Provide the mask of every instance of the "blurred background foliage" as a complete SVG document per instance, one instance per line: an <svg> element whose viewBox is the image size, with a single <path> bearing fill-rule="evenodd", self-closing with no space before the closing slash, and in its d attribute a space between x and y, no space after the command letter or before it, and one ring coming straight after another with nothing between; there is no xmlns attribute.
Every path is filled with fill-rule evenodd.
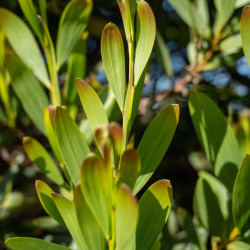
<svg viewBox="0 0 250 250"><path fill-rule="evenodd" d="M135 135L135 144L137 144L150 121L161 108L168 104L179 103L181 109L179 125L167 154L147 186L160 178L170 179L174 189L174 205L162 237L166 237L167 241L165 249L194 249L190 242L185 242L187 236L182 229L191 225L183 223L183 217L186 222L192 220L194 187L200 170L211 170L211 166L207 160L195 134L188 110L188 94L190 89L195 89L205 93L215 100L231 124L238 140L242 154L250 153L250 100L249 95L250 79L250 70L242 50L240 31L240 19L243 6L250 3L246 0L229 1L183 0L148 0L156 17L157 33L155 45L147 70L142 97L137 117L132 130ZM27 116L14 92L10 86L11 105L13 109L14 124L6 124L2 98L0 102L1 107L0 112L0 250L3 246L3 241L11 236L17 235L39 237L44 237L55 242L64 242L69 243L71 239L67 235L61 228L56 228L51 221L46 221L45 214L35 193L34 179L46 179L31 162L25 154L22 145L22 136L33 136L48 148L48 141ZM92 13L87 28L89 35L87 42L87 58L85 78L100 94L104 93L107 80L101 60L100 45L100 40L103 28L110 20L123 30L122 21L116 1L112 0L94 0ZM53 41L55 42L60 18L63 10L69 1L63 0L47 0L47 9L48 27ZM16 0L2 0L0 6L14 12L28 24ZM59 73L59 82L61 89L65 84L67 73L67 67L63 65ZM77 109L75 118L79 123L84 116L81 109ZM121 118L113 109L112 119L117 121ZM207 233L200 227L200 234L207 238ZM177 242L183 242L184 245L176 246ZM39 1L34 1L36 7Z"/></svg>

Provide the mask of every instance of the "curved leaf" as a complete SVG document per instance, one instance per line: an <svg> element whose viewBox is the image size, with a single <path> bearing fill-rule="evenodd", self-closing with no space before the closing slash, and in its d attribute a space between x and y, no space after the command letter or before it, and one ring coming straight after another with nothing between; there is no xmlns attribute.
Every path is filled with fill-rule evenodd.
<svg viewBox="0 0 250 250"><path fill-rule="evenodd" d="M106 112L102 103L99 97L92 87L86 82L80 79L76 79L76 84L79 96L86 115L91 127L93 134L97 126L110 123L108 121L108 120Z"/></svg>
<svg viewBox="0 0 250 250"><path fill-rule="evenodd" d="M148 127L143 136L137 149L139 154L141 158L141 170L138 178L135 185L133 192L135 195L142 188L152 175L164 156L171 142L175 132L178 123L179 117L179 105L170 105L161 110L153 120Z"/></svg>
<svg viewBox="0 0 250 250"><path fill-rule="evenodd" d="M143 195L139 201L139 210L140 212L136 235L136 249L151 249L164 226L167 220L170 211L172 199L172 187L169 180L160 180L151 185L148 189Z"/></svg>
<svg viewBox="0 0 250 250"><path fill-rule="evenodd" d="M71 0L68 4L64 10L61 17L59 25L56 46L56 52L57 58L58 68L60 68L70 54L73 48L82 35L87 25L88 20L92 10L92 4L93 6L92 0Z"/></svg>
<svg viewBox="0 0 250 250"><path fill-rule="evenodd" d="M125 90L126 84L125 61L123 41L119 30L115 24L109 23L105 27L102 33L101 42L101 50L103 63L108 80L111 88L113 92L119 106L122 111L124 107Z"/></svg>
<svg viewBox="0 0 250 250"><path fill-rule="evenodd" d="M57 106L55 117L55 132L60 150L61 153L66 165L68 171L75 186L79 180L80 174L80 167L84 158L90 151L85 139L79 129L75 123L65 110Z"/></svg>
<svg viewBox="0 0 250 250"><path fill-rule="evenodd" d="M60 186L64 184L64 180L58 168L44 147L36 140L30 137L24 137L23 140L23 145L25 149L25 150L29 157L39 168L44 174L58 185Z"/></svg>
<svg viewBox="0 0 250 250"><path fill-rule="evenodd" d="M142 0L138 2L137 11L137 37L135 54L134 75L134 85L138 85L137 84L142 74L147 63L153 48L154 43L156 34L156 25L154 15L150 7L147 2L146 2Z"/></svg>
<svg viewBox="0 0 250 250"><path fill-rule="evenodd" d="M53 190L44 182L39 180L37 180L35 186L36 184L36 189L40 202L45 210L48 214L50 216L56 220L57 221L63 226L66 227L64 221L61 216L52 198L51 192L52 194Z"/></svg>
<svg viewBox="0 0 250 250"><path fill-rule="evenodd" d="M70 248L63 246L58 245L44 240L34 238L26 237L14 237L7 240L6 239L6 244L13 250L28 250L26 249L33 250L70 250Z"/></svg>
<svg viewBox="0 0 250 250"><path fill-rule="evenodd" d="M5 32L7 38L12 47L15 52L22 60L33 72L38 79L47 87L50 88L51 85L48 77L48 73L42 56L40 52L39 48L31 32L22 20L17 16L13 13L5 9L0 8L0 24L3 28Z"/></svg>

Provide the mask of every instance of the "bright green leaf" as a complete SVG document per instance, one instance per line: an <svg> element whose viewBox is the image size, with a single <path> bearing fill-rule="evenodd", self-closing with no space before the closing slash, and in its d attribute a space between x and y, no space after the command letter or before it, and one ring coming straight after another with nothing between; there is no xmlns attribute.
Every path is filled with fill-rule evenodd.
<svg viewBox="0 0 250 250"><path fill-rule="evenodd" d="M64 184L64 180L58 168L44 147L36 140L30 137L24 137L23 140L23 145L25 149L25 150L32 162L34 162L38 167L44 174L58 185L60 186Z"/></svg>
<svg viewBox="0 0 250 250"><path fill-rule="evenodd" d="M138 147L138 152L141 158L141 170L138 178L135 185L133 192L135 195L142 188L152 175L164 156L171 142L175 132L178 123L179 117L179 105L170 105L161 110L157 116L153 120L149 125L142 138Z"/></svg>
<svg viewBox="0 0 250 250"><path fill-rule="evenodd" d="M250 0L236 0L235 7L235 9L240 8L250 3Z"/></svg>
<svg viewBox="0 0 250 250"><path fill-rule="evenodd" d="M110 221L111 203L113 175L113 170L106 166L103 160L99 158L95 155L91 155L85 159L82 164L81 173L81 185L83 194L91 210L99 224L106 238L110 237L109 227L110 229Z"/></svg>
<svg viewBox="0 0 250 250"><path fill-rule="evenodd" d="M65 110L57 106L55 117L55 132L60 150L61 153L66 165L68 171L75 186L79 180L80 174L80 167L84 158L90 151L88 146L83 135L75 123Z"/></svg>
<svg viewBox="0 0 250 250"><path fill-rule="evenodd" d="M26 237L14 237L7 240L6 239L6 244L13 250L28 250L26 249L33 250L70 250L70 248L63 246L58 245L44 240Z"/></svg>
<svg viewBox="0 0 250 250"><path fill-rule="evenodd" d="M5 32L7 38L12 47L15 52L22 60L33 72L36 77L47 87L50 88L51 85L49 80L48 75L44 61L38 46L31 32L22 20L17 16L13 13L5 9L0 8L0 24L3 28Z"/></svg>
<svg viewBox="0 0 250 250"><path fill-rule="evenodd" d="M138 220L139 211L137 201L135 197L133 195L131 191L126 185L122 184L119 188L117 194L116 217L115 222L116 220L116 248L117 250L130 249L135 249L136 232L137 218Z"/></svg>
<svg viewBox="0 0 250 250"><path fill-rule="evenodd" d="M52 197L69 231L72 237L78 248L79 249L88 249L85 242L79 226L78 224L77 217L74 205L74 203L66 198L58 194L54 193L52 193Z"/></svg>
<svg viewBox="0 0 250 250"><path fill-rule="evenodd" d="M43 33L42 28L36 13L34 5L32 0L18 0L18 2L23 12L29 23L35 32L39 39L42 44L43 42Z"/></svg>
<svg viewBox="0 0 250 250"><path fill-rule="evenodd" d="M63 226L66 227L64 221L61 216L52 198L52 196L51 194L53 191L45 182L38 180L36 182L36 188L37 194L39 198L40 202L45 210L48 214L49 215L57 221Z"/></svg>
<svg viewBox="0 0 250 250"><path fill-rule="evenodd" d="M88 249L107 249L107 241L96 219L90 209L86 201L81 189L80 185L77 185L74 194L74 200L77 217L79 226L81 230L83 236L88 247Z"/></svg>
<svg viewBox="0 0 250 250"><path fill-rule="evenodd" d="M229 250L250 250L250 244L242 241L236 240L237 241L233 241L228 244L226 249Z"/></svg>
<svg viewBox="0 0 250 250"><path fill-rule="evenodd" d="M17 57L13 54L7 53L5 63L11 78L11 84L16 94L21 102L23 107L27 114L40 130L45 134L45 131L43 117L44 108L49 105L48 99L45 92L43 88L36 79L30 69Z"/></svg>
<svg viewBox="0 0 250 250"><path fill-rule="evenodd" d="M86 82L80 79L76 79L76 83L81 102L88 120L90 124L93 134L97 126L110 123L108 121L108 119L104 107L99 97L92 87Z"/></svg>
<svg viewBox="0 0 250 250"><path fill-rule="evenodd" d="M228 54L237 52L239 50L242 48L241 36L239 32L238 34L230 36L222 41L219 45L220 51L224 51L223 52Z"/></svg>
<svg viewBox="0 0 250 250"><path fill-rule="evenodd" d="M233 215L235 224L239 230L244 232L245 230L249 229L250 223L250 200L247 191L249 189L250 177L250 155L246 155L243 161L238 173L234 184L233 193Z"/></svg>
<svg viewBox="0 0 250 250"><path fill-rule="evenodd" d="M214 169L215 175L232 191L234 181L239 167L241 163L241 157L239 147L235 137L231 128L228 124L224 116L220 110L214 102L208 97L204 94L193 91L190 95L189 100L189 109L190 113L195 129L196 133L201 144L206 154L207 159L209 160Z"/></svg>
<svg viewBox="0 0 250 250"><path fill-rule="evenodd" d="M243 10L241 18L240 28L241 30L241 37L243 50L249 65L250 65L250 45L249 47L250 39L250 35L249 31L250 23L250 7L248 6L246 6Z"/></svg>
<svg viewBox="0 0 250 250"><path fill-rule="evenodd" d="M139 202L139 220L137 228L136 239L136 249L151 249L164 226L167 220L170 211L172 199L173 192L172 191L172 186L168 180L161 180L156 182L148 188L148 190L144 193Z"/></svg>
<svg viewBox="0 0 250 250"><path fill-rule="evenodd" d="M156 25L154 15L148 3L142 0L143 1L139 1L137 8L137 31L136 48L135 52L134 75L134 85L137 85L144 70L152 51L155 39L156 33Z"/></svg>
<svg viewBox="0 0 250 250"><path fill-rule="evenodd" d="M125 62L124 49L123 41L119 30L115 24L110 23L105 26L102 34L101 43L101 47L102 57L103 63L108 80L111 88L113 92L119 106L122 111L124 107L125 90L126 84Z"/></svg>
<svg viewBox="0 0 250 250"><path fill-rule="evenodd" d="M41 15L42 18L46 25L48 25L47 18L46 4L46 0L38 0L39 7Z"/></svg>
<svg viewBox="0 0 250 250"><path fill-rule="evenodd" d="M58 68L60 68L65 61L66 61L75 45L82 35L85 29L92 10L92 4L93 6L92 0L71 0L68 4L64 10L61 17L59 25L56 46L56 51Z"/></svg>
<svg viewBox="0 0 250 250"><path fill-rule="evenodd" d="M118 187L121 183L125 183L132 191L139 173L141 168L141 164L140 157L136 150L135 149L132 149L125 151L121 159L119 172L118 173Z"/></svg>

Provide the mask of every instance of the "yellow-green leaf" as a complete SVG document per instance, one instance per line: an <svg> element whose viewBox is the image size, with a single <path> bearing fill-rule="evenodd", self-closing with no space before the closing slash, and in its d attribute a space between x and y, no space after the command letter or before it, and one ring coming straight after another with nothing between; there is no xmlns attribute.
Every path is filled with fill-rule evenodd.
<svg viewBox="0 0 250 250"><path fill-rule="evenodd" d="M83 135L75 123L65 110L57 106L55 117L55 132L60 150L61 153L66 165L68 171L75 186L80 178L80 167L84 158L90 151L85 139Z"/></svg>
<svg viewBox="0 0 250 250"><path fill-rule="evenodd" d="M39 198L40 202L45 210L48 214L50 216L55 219L58 223L65 227L66 227L64 221L61 216L52 198L52 196L51 194L53 191L46 183L40 180L37 180L36 183L36 188L37 194Z"/></svg>
<svg viewBox="0 0 250 250"><path fill-rule="evenodd" d="M56 205L56 206L60 213L72 237L77 246L78 249L88 249L78 224L77 217L74 205L74 203L63 196L60 195L55 193L52 193L52 197Z"/></svg>
<svg viewBox="0 0 250 250"><path fill-rule="evenodd" d="M141 170L138 178L135 185L133 192L135 194L140 191L152 175L164 156L171 142L175 132L178 123L179 117L179 105L169 105L160 111L157 115L149 125L143 136L137 149L139 154L141 158Z"/></svg>
<svg viewBox="0 0 250 250"><path fill-rule="evenodd" d="M123 41L119 30L115 24L110 23L105 26L102 34L101 41L101 50L103 63L108 80L111 88L113 92L119 106L122 111L124 107L125 90L126 84L125 61Z"/></svg>
<svg viewBox="0 0 250 250"><path fill-rule="evenodd" d="M156 25L154 15L151 8L150 7L147 2L146 2L142 0L138 2L137 11L137 31L136 48L135 53L134 76L134 85L138 85L137 84L142 74L150 56L152 51L155 39L156 33Z"/></svg>
<svg viewBox="0 0 250 250"><path fill-rule="evenodd" d="M30 137L24 137L23 140L23 145L25 149L25 150L29 157L39 168L44 174L58 185L60 186L64 184L64 180L58 168L44 147L36 140Z"/></svg>
<svg viewBox="0 0 250 250"><path fill-rule="evenodd" d="M93 134L97 126L110 123L108 121L108 119L104 107L99 97L92 87L86 82L80 79L76 79L76 83L79 96L86 115L91 127Z"/></svg>
<svg viewBox="0 0 250 250"><path fill-rule="evenodd" d="M136 249L151 249L153 246L156 240L163 228L167 220L170 211L172 199L173 192L172 191L172 186L168 180L160 180L151 185L147 191L143 195L139 201L139 220L137 228L136 237Z"/></svg>
<svg viewBox="0 0 250 250"><path fill-rule="evenodd" d="M243 10L241 18L241 22L240 26L241 32L241 37L243 50L249 65L250 65L250 45L249 47L250 39L250 35L249 31L250 23L250 6L246 6Z"/></svg>

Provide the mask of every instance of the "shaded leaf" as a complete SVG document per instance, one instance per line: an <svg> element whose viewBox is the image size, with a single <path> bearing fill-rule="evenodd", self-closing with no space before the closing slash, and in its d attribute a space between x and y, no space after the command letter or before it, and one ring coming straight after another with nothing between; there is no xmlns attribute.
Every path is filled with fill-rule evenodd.
<svg viewBox="0 0 250 250"><path fill-rule="evenodd" d="M46 0L38 0L39 7L41 15L42 18L46 25L48 25L47 18L46 4Z"/></svg>
<svg viewBox="0 0 250 250"><path fill-rule="evenodd" d="M157 115L152 121L149 125L142 138L140 142L137 150L141 158L141 170L138 178L135 185L133 192L135 195L142 188L152 175L164 156L171 142L175 132L178 123L179 117L179 105L169 105L160 111Z"/></svg>
<svg viewBox="0 0 250 250"><path fill-rule="evenodd" d="M77 217L79 226L86 243L88 249L107 249L108 244L106 239L95 217L91 211L86 201L81 189L80 185L77 185L74 194L74 200Z"/></svg>
<svg viewBox="0 0 250 250"><path fill-rule="evenodd" d="M43 146L36 140L30 137L24 137L23 140L23 145L25 149L25 150L29 157L39 168L45 175L53 181L59 186L64 185L64 180L58 168L51 157Z"/></svg>
<svg viewBox="0 0 250 250"><path fill-rule="evenodd" d="M111 88L113 92L119 106L122 111L124 107L124 102L126 82L125 63L124 49L123 42L119 29L117 28L115 24L109 23L105 27L102 33L101 42L101 50L103 63L106 74Z"/></svg>
<svg viewBox="0 0 250 250"><path fill-rule="evenodd" d="M115 229L116 229L116 250L131 249L135 249L136 229L137 221L139 213L138 205L136 199L133 195L131 191L126 185L122 184L119 188L117 194L116 217L115 219L116 223Z"/></svg>
<svg viewBox="0 0 250 250"><path fill-rule="evenodd" d="M95 155L91 155L85 159L82 164L81 173L81 182L82 192L91 210L99 224L106 238L110 238L110 231L109 233L110 223L111 199L112 194L113 170L106 166L103 160L99 158Z"/></svg>
<svg viewBox="0 0 250 250"><path fill-rule="evenodd" d="M142 0L143 1L139 1L137 8L137 34L135 54L134 71L134 85L137 85L138 81L139 81L142 74L152 51L156 33L156 25L154 15L148 3Z"/></svg>
<svg viewBox="0 0 250 250"><path fill-rule="evenodd" d="M7 53L5 63L11 78L11 84L16 94L20 100L24 109L27 114L40 130L45 134L45 131L43 117L44 108L48 106L49 102L45 92L43 88L36 79L30 69L17 57L13 54Z"/></svg>
<svg viewBox="0 0 250 250"><path fill-rule="evenodd" d="M250 202L249 197L247 193L248 188L249 190L250 176L250 155L246 155L243 161L238 173L234 184L233 193L233 215L235 224L239 230L243 232L249 229L250 223Z"/></svg>
<svg viewBox="0 0 250 250"><path fill-rule="evenodd" d="M136 150L135 149L131 149L126 151L125 151L123 155L122 155L119 172L118 173L118 181L117 186L121 185L119 184L125 183L132 191L139 173L141 168L141 164L140 157Z"/></svg>
<svg viewBox="0 0 250 250"><path fill-rule="evenodd" d="M0 8L0 23L4 30L7 38L10 44L15 52L22 60L33 72L36 77L47 87L50 88L51 85L49 80L48 75L44 61L34 37L31 32L22 20L17 16L13 13L5 9Z"/></svg>
<svg viewBox="0 0 250 250"><path fill-rule="evenodd" d="M49 242L44 240L27 237L14 237L7 240L6 239L6 243L11 249L16 250L28 250L26 249L33 250L70 250L70 248Z"/></svg>
<svg viewBox="0 0 250 250"><path fill-rule="evenodd" d="M93 134L97 126L110 123L108 121L108 119L104 107L99 97L92 87L86 82L80 79L76 79L76 84L79 96L86 115L91 127Z"/></svg>
<svg viewBox="0 0 250 250"><path fill-rule="evenodd" d="M139 219L136 235L136 249L151 249L164 226L167 220L170 211L172 199L172 186L168 180L161 180L156 182L148 188L148 190L144 193L139 202L139 212L140 210Z"/></svg>
<svg viewBox="0 0 250 250"><path fill-rule="evenodd" d="M93 6L92 0L71 0L68 4L64 10L61 17L59 25L56 46L56 52L58 68L60 68L70 54L73 48L82 35L87 25L88 20L92 10L92 4Z"/></svg>
<svg viewBox="0 0 250 250"><path fill-rule="evenodd" d="M87 247L82 234L80 228L78 224L76 212L74 207L74 203L66 198L58 194L54 193L52 193L52 197L69 231L72 237L78 248L79 249L87 249Z"/></svg>
<svg viewBox="0 0 250 250"><path fill-rule="evenodd" d="M68 171L75 186L78 181L80 176L80 167L82 162L84 158L90 151L85 139L79 129L75 123L65 110L57 106L55 117L55 132L60 150L61 153L66 165Z"/></svg>
<svg viewBox="0 0 250 250"><path fill-rule="evenodd" d="M61 216L52 198L52 196L51 194L53 191L45 182L38 180L36 182L36 188L37 194L39 198L40 202L45 210L48 214L50 216L53 218L63 226L66 227L64 221Z"/></svg>
<svg viewBox="0 0 250 250"><path fill-rule="evenodd" d="M196 133L201 144L206 154L207 158L210 162L214 169L215 175L232 191L234 181L239 167L241 163L241 157L239 147L231 128L228 124L224 116L220 110L212 100L204 94L193 91L190 95L189 100L189 109L190 113Z"/></svg>

